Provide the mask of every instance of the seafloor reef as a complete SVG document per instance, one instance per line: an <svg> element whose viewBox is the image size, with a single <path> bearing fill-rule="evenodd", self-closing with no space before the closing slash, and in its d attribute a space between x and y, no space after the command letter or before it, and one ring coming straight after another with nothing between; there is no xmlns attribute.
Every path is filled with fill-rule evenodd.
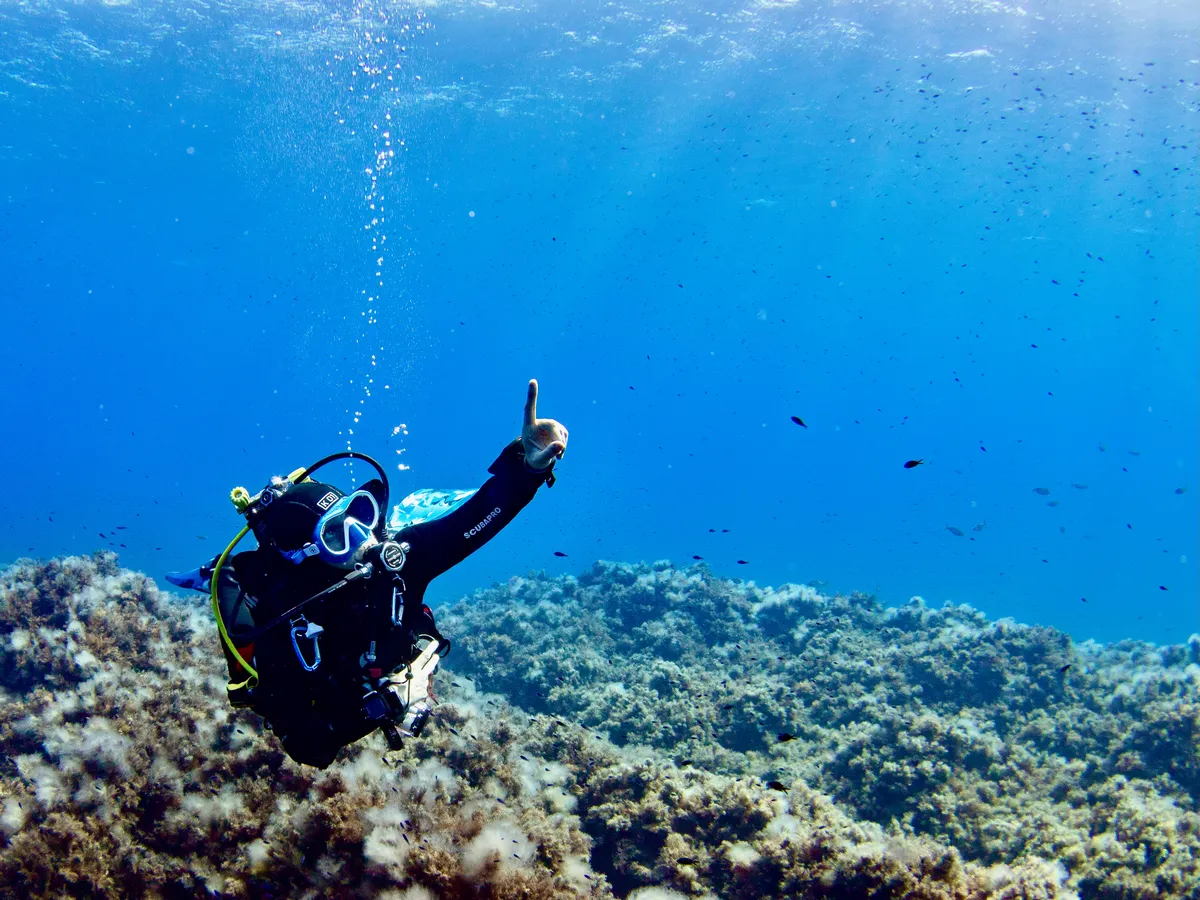
<svg viewBox="0 0 1200 900"><path fill-rule="evenodd" d="M884 609L870 596L826 597L807 587L768 589L712 577L705 570L601 563L581 578L516 578L442 612L438 624L457 644L439 679L441 703L434 725L396 754L375 735L346 750L324 773L291 763L252 714L225 707L223 663L204 601L174 597L104 553L43 563L19 562L0 577L0 897L472 898L809 898L1200 898L1200 637L1181 647L1075 645L1056 631L988 620L966 607Z"/></svg>

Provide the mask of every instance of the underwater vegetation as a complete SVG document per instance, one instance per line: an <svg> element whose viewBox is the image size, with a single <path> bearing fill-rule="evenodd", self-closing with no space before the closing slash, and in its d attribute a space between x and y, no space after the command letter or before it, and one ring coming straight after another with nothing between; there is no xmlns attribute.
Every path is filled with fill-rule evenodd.
<svg viewBox="0 0 1200 900"><path fill-rule="evenodd" d="M471 898L923 898L930 900L1200 897L1200 636L1183 646L1074 644L1061 632L988 619L967 607L885 609L870 595L826 596L805 585L772 589L714 577L702 566L597 564L578 578L517 577L442 610L438 624L457 644L436 682L441 703L427 732L395 753L375 734L349 748L324 772L291 763L250 712L229 709L214 625L205 603L170 595L105 552L44 562L20 561L0 574L0 897Z"/></svg>

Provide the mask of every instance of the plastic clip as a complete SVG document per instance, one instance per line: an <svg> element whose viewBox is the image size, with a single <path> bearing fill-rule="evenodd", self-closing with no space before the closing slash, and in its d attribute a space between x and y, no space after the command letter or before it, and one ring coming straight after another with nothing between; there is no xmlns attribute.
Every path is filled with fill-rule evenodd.
<svg viewBox="0 0 1200 900"><path fill-rule="evenodd" d="M403 580L395 576L400 582L399 586L393 586L392 597L391 619L393 626L400 626L402 623L404 598L403 594L405 587Z"/></svg>

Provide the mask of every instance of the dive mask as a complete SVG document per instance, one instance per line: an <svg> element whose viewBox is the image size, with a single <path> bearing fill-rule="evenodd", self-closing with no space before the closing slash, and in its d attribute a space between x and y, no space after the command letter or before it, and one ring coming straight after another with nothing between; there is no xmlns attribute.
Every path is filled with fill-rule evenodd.
<svg viewBox="0 0 1200 900"><path fill-rule="evenodd" d="M341 568L349 568L353 563L357 551L373 540L373 532L379 520L379 507L371 492L360 490L339 498L321 515L314 528L311 541L298 550L283 554L294 563L299 563L311 556L318 556L324 563Z"/></svg>

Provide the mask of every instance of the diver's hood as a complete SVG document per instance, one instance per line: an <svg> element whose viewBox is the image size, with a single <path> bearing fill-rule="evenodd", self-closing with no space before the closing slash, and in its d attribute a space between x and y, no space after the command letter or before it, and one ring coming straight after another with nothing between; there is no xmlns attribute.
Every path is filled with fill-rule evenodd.
<svg viewBox="0 0 1200 900"><path fill-rule="evenodd" d="M252 527L261 547L270 544L282 551L293 551L299 549L312 540L313 531L322 514L344 495L342 491L331 485L312 480L290 486L283 495L259 510Z"/></svg>

